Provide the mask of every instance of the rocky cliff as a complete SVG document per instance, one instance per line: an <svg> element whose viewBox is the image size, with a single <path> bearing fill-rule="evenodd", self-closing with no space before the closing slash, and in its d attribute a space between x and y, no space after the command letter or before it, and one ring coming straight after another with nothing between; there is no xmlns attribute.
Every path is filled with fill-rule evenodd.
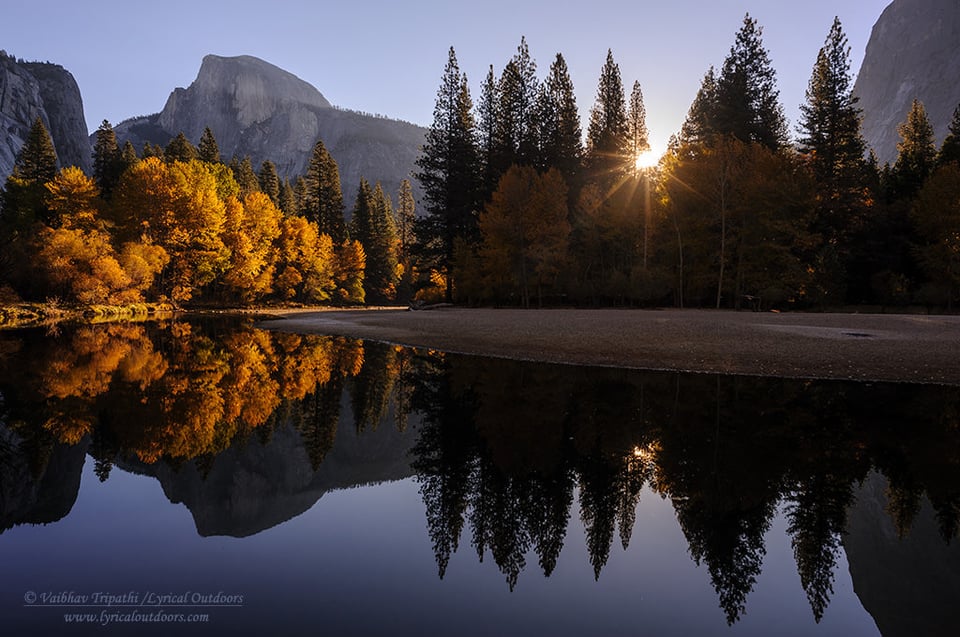
<svg viewBox="0 0 960 637"><path fill-rule="evenodd" d="M882 163L896 161L899 138L896 127L904 121L914 99L920 99L925 106L939 144L945 136L954 110L960 102L960 3L955 0L895 0L885 10L873 28L854 90L864 114L862 132Z"/></svg>
<svg viewBox="0 0 960 637"><path fill-rule="evenodd" d="M249 156L256 168L266 159L275 163L280 174L289 177L304 174L315 142L320 138L339 165L345 200L352 201L362 175L370 182L380 181L388 194L395 195L401 180L410 176L420 147L424 141L425 129L408 123L334 108L317 89L288 72L254 57L244 56L229 58L209 55L204 58L196 80L187 88L174 89L160 113L125 121L114 127L120 142L130 141L139 148L145 142L164 145L180 131L197 144L205 127L211 127L224 159Z"/></svg>
<svg viewBox="0 0 960 637"><path fill-rule="evenodd" d="M955 635L960 617L960 547L956 540L948 544L939 534L936 516L928 500L924 498L923 505L906 537L899 538L887 510L888 479L873 471L858 490L855 504L849 509L847 531L843 540L855 592L884 637Z"/></svg>
<svg viewBox="0 0 960 637"><path fill-rule="evenodd" d="M35 119L39 116L50 133L61 166L77 165L88 172L92 169L91 150L80 91L73 76L61 66L48 63L23 63L0 52L0 184L12 171L16 157Z"/></svg>

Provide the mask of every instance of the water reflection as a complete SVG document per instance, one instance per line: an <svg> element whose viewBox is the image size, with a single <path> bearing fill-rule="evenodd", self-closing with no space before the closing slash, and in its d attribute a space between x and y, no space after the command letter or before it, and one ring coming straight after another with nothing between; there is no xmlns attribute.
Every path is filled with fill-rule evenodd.
<svg viewBox="0 0 960 637"><path fill-rule="evenodd" d="M919 519L948 543L957 537L960 502L960 395L957 388L805 382L575 368L461 357L330 337L291 335L203 321L80 327L56 336L35 332L4 333L0 339L0 528L61 519L76 499L84 453L93 456L101 482L116 468L156 477L170 500L187 504L201 534L252 535L306 511L329 489L416 475L426 511L426 524L441 579L462 543L469 543L480 561L492 559L512 591L525 571L537 569L548 577L555 571L573 514L582 522L594 577L600 579L616 544L626 551L637 529L636 512L642 492L670 500L694 561L705 567L730 625L742 618L763 566L765 536L777 514L785 515L799 579L818 623L831 601L839 558L846 549L860 592L885 586L863 564L882 557L868 546L871 524L864 522L864 493L883 483L883 520L901 538L909 538ZM346 426L358 446L330 455ZM957 550L942 543L936 550L955 566ZM956 588L960 568L951 566L940 576ZM361 448L373 431L390 429L374 446Z"/></svg>

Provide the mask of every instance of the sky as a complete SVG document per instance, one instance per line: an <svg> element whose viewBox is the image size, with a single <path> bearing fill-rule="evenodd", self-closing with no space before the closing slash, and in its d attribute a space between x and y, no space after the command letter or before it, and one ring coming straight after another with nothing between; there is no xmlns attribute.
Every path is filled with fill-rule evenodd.
<svg viewBox="0 0 960 637"><path fill-rule="evenodd" d="M859 68L872 27L890 0L771 0L567 1L486 0L482 2L399 0L257 0L165 0L157 3L132 0L49 0L43 3L16 2L4 7L0 24L0 48L21 59L59 63L72 73L80 86L88 128L93 132L104 118L115 124L130 117L159 112L173 88L190 86L205 55L253 55L288 71L317 87L332 104L429 126L449 47L453 46L476 101L490 64L498 76L524 36L542 79L557 53L562 53L570 70L585 132L608 48L619 66L627 95L636 80L643 91L652 146L659 151L679 128L709 66L721 67L747 12L763 27L763 39L777 74L782 103L793 135L813 65L835 16L839 17L850 43L853 74Z"/></svg>

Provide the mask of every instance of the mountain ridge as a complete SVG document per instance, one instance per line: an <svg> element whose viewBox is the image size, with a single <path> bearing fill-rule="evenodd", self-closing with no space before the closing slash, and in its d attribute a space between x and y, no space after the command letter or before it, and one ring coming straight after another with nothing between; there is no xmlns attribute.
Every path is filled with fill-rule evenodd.
<svg viewBox="0 0 960 637"><path fill-rule="evenodd" d="M254 56L223 57L211 54L204 57L196 78L188 88L174 88L160 113L128 119L114 127L119 143L129 141L139 149L147 142L164 145L181 131L195 144L206 127L212 130L224 159L249 157L256 169L266 160L273 162L281 176L291 178L305 174L312 151L319 138L339 165L345 204L350 209L362 176L372 183L379 181L387 194L397 193L402 179L410 178L426 134L425 128L403 121L343 109L332 105L315 87L286 71Z"/></svg>

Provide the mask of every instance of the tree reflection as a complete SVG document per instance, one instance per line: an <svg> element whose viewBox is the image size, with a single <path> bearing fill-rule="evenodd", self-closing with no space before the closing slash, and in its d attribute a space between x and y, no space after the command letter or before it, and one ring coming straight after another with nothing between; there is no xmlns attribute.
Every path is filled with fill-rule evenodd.
<svg viewBox="0 0 960 637"><path fill-rule="evenodd" d="M740 620L763 567L766 534L778 510L785 514L801 584L815 620L820 621L829 605L846 522L856 487L873 467L889 467L892 484L912 484L910 502L926 492L936 511L945 540L957 535L959 469L940 449L960 450L959 420L945 416L960 406L960 393L950 388L924 388L926 409L918 411L913 388L717 377L558 368L521 363L421 354L410 377L413 410L424 414L414 462L427 510L427 521L441 578L466 529L481 561L489 554L513 590L533 550L546 577L554 571L576 492L594 577L600 578L619 530L620 544L626 549L634 532L636 506L645 486L671 501L695 562L705 566L729 624ZM906 461L916 457L925 459L922 468Z"/></svg>
<svg viewBox="0 0 960 637"><path fill-rule="evenodd" d="M643 492L669 499L694 561L705 568L729 623L741 619L763 567L766 534L776 513L784 514L801 585L817 622L829 609L845 527L857 486L874 468L889 479L888 511L900 535L907 535L925 497L931 504L944 540L957 537L960 505L960 393L955 388L830 383L590 369L471 358L332 337L272 333L237 324L228 329L202 320L176 320L155 325L119 324L66 328L60 336L23 332L0 337L0 489L13 493L17 484L42 478L60 447L83 442L101 482L110 478L114 463L132 457L143 463L195 464L203 477L221 451L253 440L268 445L275 428L292 423L314 471L326 461L348 412L358 436L393 422L400 431L417 421L412 462L426 509L427 527L441 579L465 536L480 561L491 559L512 591L533 561L547 578L556 570L576 501L593 575L599 580L613 552L627 549L637 529L636 510ZM31 515L1 511L8 526Z"/></svg>

